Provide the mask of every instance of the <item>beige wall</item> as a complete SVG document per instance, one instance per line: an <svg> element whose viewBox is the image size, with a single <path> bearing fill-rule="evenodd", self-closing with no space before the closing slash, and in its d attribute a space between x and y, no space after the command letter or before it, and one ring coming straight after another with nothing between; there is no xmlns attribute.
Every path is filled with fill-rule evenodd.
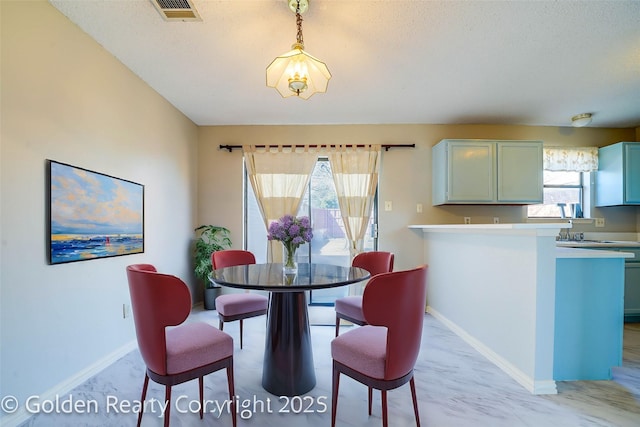
<svg viewBox="0 0 640 427"><path fill-rule="evenodd" d="M494 216L499 216L501 222L521 222L525 220L525 208L514 206L431 206L431 147L443 138L530 139L543 140L545 145L602 146L625 140L635 140L635 129L609 129L474 125L366 125L328 126L231 126L201 127L199 131L198 200L198 217L200 222L228 226L234 237L234 246L242 247L242 150L227 151L218 149L220 144L292 144L361 143L416 144L416 148L395 148L383 153L379 190L380 201L393 201L392 212L379 211L379 248L397 253L396 265L398 269L409 268L422 262L422 244L420 232L407 230L407 225L431 223L462 223L465 216L472 216L472 222L481 223L492 222ZM581 225L581 231L636 231L638 208L632 207L596 209L594 215L606 217L606 229L597 229ZM423 214L415 213L418 202L424 205Z"/></svg>
<svg viewBox="0 0 640 427"><path fill-rule="evenodd" d="M196 221L196 189L197 127L49 4L43 1L2 1L0 5L1 21L1 91L0 204L1 396L14 395L23 403L26 396L64 391L89 373L134 347L135 335L132 317L123 319L122 305L130 301L124 266L132 263L147 262L156 264L159 269L188 279L191 274L189 250ZM48 158L145 184L145 254L140 254L50 266L46 259L45 167ZM2 413L2 425L7 414Z"/></svg>
<svg viewBox="0 0 640 427"><path fill-rule="evenodd" d="M122 319L122 304L129 302L124 266L136 262L152 262L160 269L191 281L190 245L196 225L211 223L230 227L236 248L242 246L242 152L219 151L218 144L279 143L416 143L416 149L393 149L383 154L380 199L393 201L394 210L380 213L380 248L398 253L397 268L409 268L423 261L421 237L405 227L413 223L460 223L463 216L471 216L479 222L498 216L505 222L521 220L523 208L504 206L430 207L430 147L443 138L543 139L548 145L605 145L622 140L640 140L640 130L549 128L509 126L435 126L431 125L365 126L247 126L198 128L45 1L1 1L0 6L1 29L0 228L0 388L0 395L15 395L21 400L36 393L45 397L67 388L129 349L135 338L132 318ZM45 159L53 159L145 184L145 254L51 266L46 264ZM608 228L640 228L638 212L630 226L627 220L629 207L603 211ZM417 202L425 205L422 215L415 212ZM200 299L199 290L192 286L195 299ZM3 425L7 414L0 413Z"/></svg>

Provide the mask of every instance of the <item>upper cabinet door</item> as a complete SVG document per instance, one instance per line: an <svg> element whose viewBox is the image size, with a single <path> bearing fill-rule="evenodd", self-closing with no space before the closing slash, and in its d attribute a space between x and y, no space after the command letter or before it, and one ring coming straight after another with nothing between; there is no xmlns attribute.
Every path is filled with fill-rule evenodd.
<svg viewBox="0 0 640 427"><path fill-rule="evenodd" d="M543 147L541 142L512 141L508 142L497 142L498 173L497 178L497 198L500 203L542 203L543 197Z"/></svg>
<svg viewBox="0 0 640 427"><path fill-rule="evenodd" d="M495 143L482 141L464 142L453 141L449 144L448 163L449 172L448 177L448 202L495 202L495 162Z"/></svg>
<svg viewBox="0 0 640 427"><path fill-rule="evenodd" d="M630 204L640 204L640 143L633 144L627 142L624 146L625 152L625 176L624 183L625 203Z"/></svg>
<svg viewBox="0 0 640 427"><path fill-rule="evenodd" d="M596 206L601 207L607 206L640 205L640 142L620 142L599 149L599 166L596 178Z"/></svg>

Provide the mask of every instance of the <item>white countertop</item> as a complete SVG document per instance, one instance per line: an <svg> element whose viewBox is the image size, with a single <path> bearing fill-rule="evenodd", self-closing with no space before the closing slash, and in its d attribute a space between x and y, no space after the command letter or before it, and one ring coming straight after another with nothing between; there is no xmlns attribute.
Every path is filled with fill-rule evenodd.
<svg viewBox="0 0 640 427"><path fill-rule="evenodd" d="M635 254L631 253L618 251L600 250L594 250L585 248L563 247L556 247L556 258L634 258Z"/></svg>
<svg viewBox="0 0 640 427"><path fill-rule="evenodd" d="M562 223L511 223L489 224L439 224L409 225L407 228L421 230L424 234L435 233L466 234L470 235L474 234L487 235L534 236L543 236L555 238L559 233L561 229L571 228L572 224L564 222Z"/></svg>
<svg viewBox="0 0 640 427"><path fill-rule="evenodd" d="M572 228L572 224L566 223L502 223L500 224L436 224L414 225L409 225L408 228L428 230L521 230L544 229Z"/></svg>

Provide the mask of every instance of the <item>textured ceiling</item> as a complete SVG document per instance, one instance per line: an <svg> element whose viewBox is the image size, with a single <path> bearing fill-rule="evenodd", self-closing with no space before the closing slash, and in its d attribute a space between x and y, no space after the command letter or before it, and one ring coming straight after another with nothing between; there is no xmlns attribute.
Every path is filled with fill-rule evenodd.
<svg viewBox="0 0 640 427"><path fill-rule="evenodd" d="M277 56L289 50L296 36L295 17L284 0L192 0L203 21L197 22L166 22L149 0L53 0L49 2L198 125L253 124L387 124L400 123L453 124L507 124L569 126L571 116L586 112L594 113L591 127L640 127L640 1L423 1L311 0L303 25L305 50L327 63L332 75L326 94L316 94L306 101L292 97L285 99L265 84L265 67Z"/></svg>

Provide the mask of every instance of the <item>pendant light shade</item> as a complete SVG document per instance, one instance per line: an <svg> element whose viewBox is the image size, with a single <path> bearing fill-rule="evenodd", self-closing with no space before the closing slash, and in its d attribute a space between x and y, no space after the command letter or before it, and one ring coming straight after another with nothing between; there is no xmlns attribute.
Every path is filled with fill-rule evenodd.
<svg viewBox="0 0 640 427"><path fill-rule="evenodd" d="M321 61L304 51L302 45L296 43L292 46L292 50L277 57L267 68L267 86L275 88L279 92L282 97L286 98L292 96L297 96L303 99L308 99L314 94L319 92L322 93L326 92L331 75L325 63Z"/></svg>
<svg viewBox="0 0 640 427"><path fill-rule="evenodd" d="M326 92L331 75L325 63L304 51L301 11L308 9L308 2L301 0L290 0L289 5L296 14L297 28L297 41L292 45L291 50L275 58L266 69L266 83L268 87L274 88L285 98L295 96L306 100L316 93L322 93Z"/></svg>

